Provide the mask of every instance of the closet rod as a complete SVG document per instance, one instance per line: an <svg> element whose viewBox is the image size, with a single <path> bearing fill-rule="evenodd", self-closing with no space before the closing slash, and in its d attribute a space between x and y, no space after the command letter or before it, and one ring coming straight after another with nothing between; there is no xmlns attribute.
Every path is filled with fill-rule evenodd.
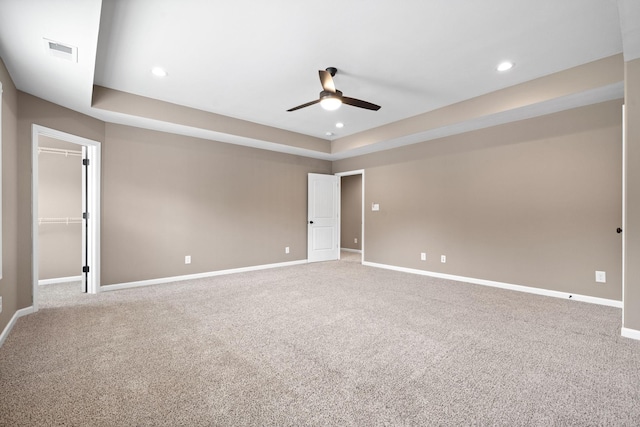
<svg viewBox="0 0 640 427"><path fill-rule="evenodd" d="M78 217L49 218L43 217L45 218L38 218L38 221L39 225L46 224L65 224L67 225L77 223L82 223L83 219Z"/></svg>
<svg viewBox="0 0 640 427"><path fill-rule="evenodd" d="M42 147L38 147L38 153L56 154L65 155L65 157L72 156L77 156L81 157L82 155L82 151L76 150L60 149L56 148Z"/></svg>

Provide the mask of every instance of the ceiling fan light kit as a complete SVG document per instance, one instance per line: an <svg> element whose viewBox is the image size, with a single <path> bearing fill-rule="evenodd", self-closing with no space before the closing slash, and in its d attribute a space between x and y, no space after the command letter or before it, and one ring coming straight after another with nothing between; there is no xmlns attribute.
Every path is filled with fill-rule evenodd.
<svg viewBox="0 0 640 427"><path fill-rule="evenodd" d="M336 67L330 67L325 70L319 70L319 75L323 91L320 92L319 99L297 106L286 111L290 112L319 103L326 110L332 111L337 109L343 104L344 104L375 111L379 110L381 107L375 104L353 98L343 96L342 92L336 89L333 79L337 72Z"/></svg>
<svg viewBox="0 0 640 427"><path fill-rule="evenodd" d="M322 91L320 94L320 104L325 110L332 111L338 109L342 104L341 96L343 92L337 91L334 93L327 91Z"/></svg>

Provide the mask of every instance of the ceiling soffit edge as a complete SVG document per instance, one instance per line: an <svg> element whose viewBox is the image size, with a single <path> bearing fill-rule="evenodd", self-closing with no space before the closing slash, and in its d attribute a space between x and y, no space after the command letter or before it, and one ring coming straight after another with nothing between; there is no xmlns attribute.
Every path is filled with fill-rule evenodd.
<svg viewBox="0 0 640 427"><path fill-rule="evenodd" d="M485 117L504 115L508 116L510 111L526 108L533 108L537 105L544 105L554 100L575 96L575 99L581 99L580 94L618 84L624 81L624 62L621 53L609 57L576 67L483 95L409 118L405 119L353 135L332 141L332 154L336 155L369 146L410 137L442 128L456 126ZM584 97L584 102L592 102L592 97ZM572 99L572 108L579 107Z"/></svg>
<svg viewBox="0 0 640 427"><path fill-rule="evenodd" d="M102 110L101 118L107 121L197 137L327 160L336 160L421 142L441 137L505 123L617 98L624 78L624 60L621 54L609 57L487 94L416 116L346 137L331 141L230 117L165 102L95 85L93 89L92 108Z"/></svg>

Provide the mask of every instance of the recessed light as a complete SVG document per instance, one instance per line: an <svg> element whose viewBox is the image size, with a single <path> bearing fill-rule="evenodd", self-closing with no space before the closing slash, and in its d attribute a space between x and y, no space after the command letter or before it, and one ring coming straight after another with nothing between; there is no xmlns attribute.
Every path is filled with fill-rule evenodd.
<svg viewBox="0 0 640 427"><path fill-rule="evenodd" d="M507 71L514 67L515 64L513 62L509 61L503 61L498 65L496 69L501 72Z"/></svg>
<svg viewBox="0 0 640 427"><path fill-rule="evenodd" d="M332 136L335 135L331 132L326 132L325 135L328 136Z"/></svg>
<svg viewBox="0 0 640 427"><path fill-rule="evenodd" d="M151 71L154 75L159 77L163 77L167 76L168 73L162 68L160 67L153 67Z"/></svg>
<svg viewBox="0 0 640 427"><path fill-rule="evenodd" d="M345 125L341 122L337 122L335 126L337 127L335 128L343 128L344 126Z"/></svg>

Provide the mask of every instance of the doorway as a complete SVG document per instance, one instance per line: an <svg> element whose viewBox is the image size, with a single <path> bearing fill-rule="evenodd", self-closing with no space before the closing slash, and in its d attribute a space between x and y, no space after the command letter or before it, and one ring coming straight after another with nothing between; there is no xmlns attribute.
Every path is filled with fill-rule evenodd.
<svg viewBox="0 0 640 427"><path fill-rule="evenodd" d="M81 288L77 290L93 294L98 293L100 288L100 260L99 256L100 240L100 169L101 159L100 154L101 144L96 141L37 125L33 125L32 130L32 266L33 292L33 310L38 311L38 291L40 271L40 252L39 229L43 220L53 223L62 222L66 225L74 224L81 227L81 257L77 263L77 276L81 276L82 282ZM43 218L39 216L39 198L40 194L39 175L40 170L39 157L42 146L51 141L58 141L74 149L69 149L49 147L49 153L55 153L59 155L72 156L79 162L81 174L77 178L82 180L82 208L76 215L65 217L49 217Z"/></svg>
<svg viewBox="0 0 640 427"><path fill-rule="evenodd" d="M357 170L335 174L340 179L340 216L339 239L341 252L346 254L349 258L358 257L360 262L364 262L364 170Z"/></svg>
<svg viewBox="0 0 640 427"><path fill-rule="evenodd" d="M365 177L364 170L356 170L329 175L308 173L308 215L307 262L315 262L341 259L342 248L346 247L350 259L352 254L358 255L360 264L364 261L364 201ZM343 179L348 180L351 187L348 192L350 195L348 201L342 202L342 190L341 185ZM343 231L342 216L348 216L350 221L344 224L345 231ZM346 242L352 238L353 245L342 244L343 236ZM351 181L349 177L355 177Z"/></svg>

